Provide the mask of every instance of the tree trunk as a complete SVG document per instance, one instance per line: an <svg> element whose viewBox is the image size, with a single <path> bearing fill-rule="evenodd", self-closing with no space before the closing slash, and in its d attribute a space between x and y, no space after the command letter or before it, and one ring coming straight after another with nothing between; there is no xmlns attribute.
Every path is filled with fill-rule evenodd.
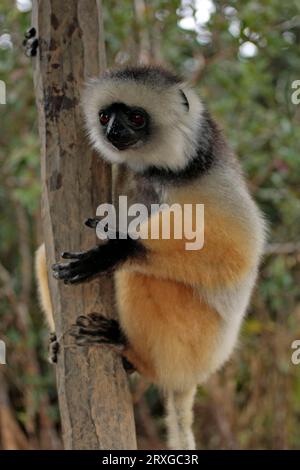
<svg viewBox="0 0 300 470"><path fill-rule="evenodd" d="M89 248L96 243L95 233L83 225L84 218L95 216L96 207L101 203L111 201L111 169L90 150L84 135L80 101L80 95L83 83L89 76L97 76L105 66L105 58L100 0L33 0L33 24L36 28L39 41L39 50L34 63L34 74L39 123L43 193L42 202L42 214L48 264L49 269L63 250L77 251ZM136 443L132 404L126 376L119 357L104 347L79 348L74 346L68 331L78 315L85 314L95 311L113 315L113 291L112 280L108 277L80 286L67 286L50 278L49 279L54 310L56 331L60 344L57 371L57 385L65 449L136 449Z"/></svg>

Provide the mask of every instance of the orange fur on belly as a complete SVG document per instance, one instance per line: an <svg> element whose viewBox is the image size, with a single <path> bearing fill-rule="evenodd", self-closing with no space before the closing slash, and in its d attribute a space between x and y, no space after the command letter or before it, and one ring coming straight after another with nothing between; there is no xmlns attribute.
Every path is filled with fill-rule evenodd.
<svg viewBox="0 0 300 470"><path fill-rule="evenodd" d="M194 384L197 376L205 376L211 362L211 357L216 349L222 322L221 317L211 308L189 287L177 282L159 279L138 273L125 271L121 271L116 274L116 293L120 322L131 346L133 356L140 358L142 368L141 372L161 387L179 389L186 387L189 383Z"/></svg>

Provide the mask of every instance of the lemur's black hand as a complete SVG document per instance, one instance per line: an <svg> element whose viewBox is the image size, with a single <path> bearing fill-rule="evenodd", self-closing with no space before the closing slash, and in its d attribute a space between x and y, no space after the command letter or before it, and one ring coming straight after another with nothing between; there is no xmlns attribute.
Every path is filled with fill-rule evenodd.
<svg viewBox="0 0 300 470"><path fill-rule="evenodd" d="M38 38L36 38L36 30L33 26L31 28L27 30L25 34L25 38L23 41L23 45L25 52L26 57L31 57L36 56L37 52L38 44Z"/></svg>
<svg viewBox="0 0 300 470"><path fill-rule="evenodd" d="M99 246L84 252L63 252L61 255L62 258L72 260L72 261L65 263L57 263L52 266L53 275L56 279L63 280L65 284L75 284L87 281L92 279L99 274L107 270L109 266L108 260L106 258L103 252L106 246Z"/></svg>
<svg viewBox="0 0 300 470"><path fill-rule="evenodd" d="M90 250L83 252L63 252L61 257L72 261L65 263L57 263L52 266L53 276L59 280L63 280L65 284L75 284L85 282L91 280L100 275L106 272L110 272L120 264L130 257L142 256L146 253L142 245L137 241L129 238L125 239L118 239L111 239L105 244L95 247Z"/></svg>

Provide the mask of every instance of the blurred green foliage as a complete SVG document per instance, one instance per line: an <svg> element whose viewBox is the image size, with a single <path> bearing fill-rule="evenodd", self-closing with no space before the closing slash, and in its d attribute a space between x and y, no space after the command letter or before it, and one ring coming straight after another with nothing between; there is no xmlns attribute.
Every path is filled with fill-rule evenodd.
<svg viewBox="0 0 300 470"><path fill-rule="evenodd" d="M208 386L199 390L196 408L196 432L202 448L300 448L300 366L291 365L291 342L300 337L300 273L299 269L300 189L299 136L300 106L291 103L292 82L300 78L300 1L258 0L201 2L166 0L103 0L108 65L132 63L138 59L159 62L176 70L194 84L221 125L247 173L250 187L270 224L270 241L279 243L277 251L266 256L243 332L239 351L222 372L212 379ZM7 105L0 105L0 228L0 337L7 340L9 362L5 375L10 400L16 420L31 447L60 446L55 434L59 425L55 397L53 375L45 361L46 334L37 305L33 280L31 275L34 249L41 240L39 210L39 146L30 62L23 54L21 46L24 31L30 24L30 13L20 13L11 1L2 0L0 10L0 78L7 84ZM155 416L158 442L147 430L144 408L137 406L141 446L160 446L161 407L152 388L146 394L147 405ZM13 47L1 50L1 36L10 33ZM207 22L201 21L208 3L212 8ZM282 248L285 242L299 243L287 251ZM52 437L44 440L45 425Z"/></svg>

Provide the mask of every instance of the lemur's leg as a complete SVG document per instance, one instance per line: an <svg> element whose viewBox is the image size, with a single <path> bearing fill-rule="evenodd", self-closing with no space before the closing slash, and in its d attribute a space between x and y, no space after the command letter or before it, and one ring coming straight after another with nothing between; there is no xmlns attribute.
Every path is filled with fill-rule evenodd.
<svg viewBox="0 0 300 470"><path fill-rule="evenodd" d="M43 243L36 252L35 261L36 275L38 290L39 295L40 305L43 311L50 330L49 341L49 360L52 364L57 362L57 355L59 351L59 344L56 337L54 324L53 313L50 295L48 280L47 270L45 249L45 245Z"/></svg>
<svg viewBox="0 0 300 470"><path fill-rule="evenodd" d="M38 44L38 39L36 36L36 30L33 26L31 28L27 30L25 34L25 38L23 41L23 46L25 50L25 53L27 57L31 57L36 56L37 52Z"/></svg>
<svg viewBox="0 0 300 470"><path fill-rule="evenodd" d="M193 419L193 406L196 387L192 387L185 390L175 391L168 391L166 401L168 437L168 445L170 449L181 450L195 450L195 441L192 429Z"/></svg>

